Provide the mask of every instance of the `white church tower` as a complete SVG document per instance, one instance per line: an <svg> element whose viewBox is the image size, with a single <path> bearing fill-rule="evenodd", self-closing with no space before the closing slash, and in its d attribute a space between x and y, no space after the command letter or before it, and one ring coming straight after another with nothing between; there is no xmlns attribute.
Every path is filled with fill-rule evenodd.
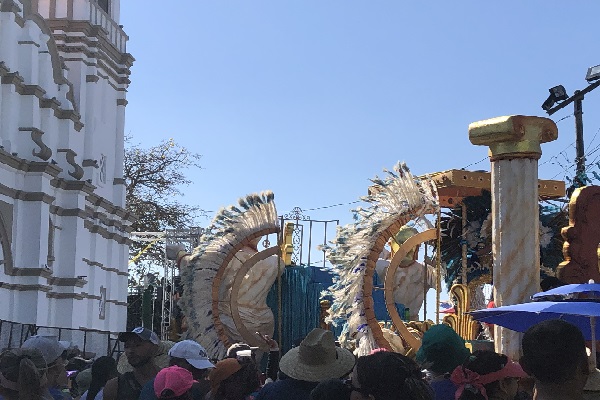
<svg viewBox="0 0 600 400"><path fill-rule="evenodd" d="M0 0L0 343L0 348L20 345L15 339L15 328L24 326L45 334L60 333L61 339L77 342L84 336L89 350L105 353L110 344L108 333L124 330L126 322L128 235L132 218L125 210L125 183L123 178L124 126L126 95L133 58L126 50L127 36L119 24L120 0ZM89 332L105 337L101 341L88 339Z"/></svg>

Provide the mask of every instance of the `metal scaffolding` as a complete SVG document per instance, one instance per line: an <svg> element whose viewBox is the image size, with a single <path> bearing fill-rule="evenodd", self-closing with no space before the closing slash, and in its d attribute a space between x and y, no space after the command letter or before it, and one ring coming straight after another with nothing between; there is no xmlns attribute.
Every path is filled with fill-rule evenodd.
<svg viewBox="0 0 600 400"><path fill-rule="evenodd" d="M158 266L162 274L156 290L152 292L152 306L154 307L158 299L161 307L160 332L161 339L166 340L168 336L174 304L174 298L177 291L179 276L177 266L175 261L167 259L166 250L168 245L178 244L183 245L188 252L198 245L200 237L205 229L198 227L184 229L169 229L162 232L132 232L130 236L132 240L143 243L147 243L156 249L160 249L161 253L160 260L156 258L144 258L142 253L139 260ZM153 317L150 329L155 330L154 321ZM152 316L156 313L156 309L152 309Z"/></svg>

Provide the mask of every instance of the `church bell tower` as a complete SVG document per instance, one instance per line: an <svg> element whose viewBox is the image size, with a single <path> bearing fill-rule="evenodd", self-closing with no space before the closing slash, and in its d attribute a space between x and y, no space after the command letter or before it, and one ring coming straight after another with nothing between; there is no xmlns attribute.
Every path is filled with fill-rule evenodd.
<svg viewBox="0 0 600 400"><path fill-rule="evenodd" d="M82 178L97 187L99 194L118 207L125 207L125 183L123 177L124 132L126 97L133 57L127 51L128 37L120 23L120 0L32 0L32 11L40 14L46 21L51 30L61 57L67 68L66 77L73 85L75 106L85 127L85 136L77 139L82 141L78 147L84 151L76 157L82 162L84 174Z"/></svg>

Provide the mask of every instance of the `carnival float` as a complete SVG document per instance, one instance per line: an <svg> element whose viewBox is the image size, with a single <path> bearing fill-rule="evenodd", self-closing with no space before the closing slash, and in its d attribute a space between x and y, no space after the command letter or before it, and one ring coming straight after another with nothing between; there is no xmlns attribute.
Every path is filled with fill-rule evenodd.
<svg viewBox="0 0 600 400"><path fill-rule="evenodd" d="M178 266L184 293L178 300L184 322L177 335L198 340L214 359L223 357L229 344L242 341L267 351L260 335L274 336L284 351L314 327L320 325L335 330L341 344L362 355L376 348L385 348L411 355L420 347L420 337L434 322L427 319L427 306L435 309L435 322L448 324L475 347L494 342L496 350L513 357L518 356L519 334L497 326L490 332L487 325L475 321L467 312L486 307L492 297L495 307L525 302L540 289L540 280L554 275L568 283L599 279L597 250L600 239L589 240L582 232L591 229L589 224L600 211L600 194L592 188L577 189L571 200L569 219L563 203L554 201L565 197L565 182L539 179L537 161L541 155L541 144L558 138L556 124L547 118L512 116L477 122L469 126L469 138L473 144L490 146L491 172L454 170L414 176L406 165L400 163L380 177L374 178L366 196L361 199L365 206L353 209L354 223L338 228L334 239L323 242L320 248L330 264L318 266L293 261L292 254L305 244L294 240L294 233L305 221L300 216L289 220L277 214L273 192L265 192L244 197L235 205L220 210L191 253L180 246L170 246L168 253ZM441 318L439 306L443 284L447 288L454 306L453 313ZM330 281L315 282L314 269L333 275ZM434 304L427 305L427 293L432 288L438 295ZM492 288L486 299L483 287Z"/></svg>

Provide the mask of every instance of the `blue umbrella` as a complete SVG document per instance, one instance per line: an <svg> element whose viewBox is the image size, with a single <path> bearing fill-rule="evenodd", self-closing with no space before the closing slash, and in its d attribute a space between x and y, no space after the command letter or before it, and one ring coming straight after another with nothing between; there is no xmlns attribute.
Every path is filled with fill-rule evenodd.
<svg viewBox="0 0 600 400"><path fill-rule="evenodd" d="M576 297L581 299L581 296L586 296L586 299L600 299L600 284L591 282L593 283L579 284L570 284L562 286L543 292L536 293L532 297L533 300L542 300L560 297L561 298Z"/></svg>
<svg viewBox="0 0 600 400"><path fill-rule="evenodd" d="M600 336L600 327L596 325L596 318L600 316L600 302L591 300L566 300L562 301L537 301L488 309L479 310L470 312L474 319L483 322L494 324L519 332L524 332L530 327L540 322L551 319L561 319L571 323L579 328L586 339L592 341L592 358L595 363L596 337ZM549 291L542 294L551 295Z"/></svg>

